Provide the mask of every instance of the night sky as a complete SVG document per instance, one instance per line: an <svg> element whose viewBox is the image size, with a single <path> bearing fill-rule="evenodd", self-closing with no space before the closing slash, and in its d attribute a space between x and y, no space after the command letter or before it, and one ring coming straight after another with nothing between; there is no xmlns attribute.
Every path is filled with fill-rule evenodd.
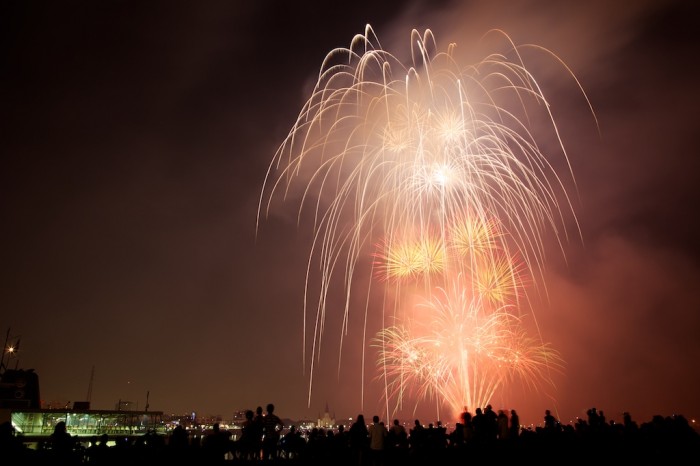
<svg viewBox="0 0 700 466"><path fill-rule="evenodd" d="M96 409L113 409L118 400L130 400L143 410L149 393L149 410L230 417L236 411L274 402L281 418L316 419L328 407L337 418L386 414L370 363L362 376L362 310L352 317L337 366L341 313L330 313L310 402L302 350L304 277L309 251L310 226L296 224L297 203L289 202L256 225L258 202L268 166L310 93L324 57L333 48L346 46L371 23L384 49L405 53L412 29L433 31L440 49L455 41L466 60L490 53L478 41L491 28L503 29L518 44L533 43L551 50L569 66L590 99L595 119L575 83L561 69L535 61L531 71L542 83L563 137L575 179L572 202L582 231L547 251L546 280L549 296L535 307L541 336L560 352L566 366L547 393L517 388L493 401L495 409L517 409L523 423L539 423L549 408L564 422L583 416L593 406L619 422L626 410L639 422L658 414L700 417L700 335L698 190L700 109L700 5L692 1L410 1L321 3L258 1L44 2L8 1L0 6L1 159L0 180L0 331L21 342L19 356L8 364L38 372L43 401L63 403L86 400L94 366L90 405ZM435 403L429 402L397 414L402 419L436 420Z"/></svg>

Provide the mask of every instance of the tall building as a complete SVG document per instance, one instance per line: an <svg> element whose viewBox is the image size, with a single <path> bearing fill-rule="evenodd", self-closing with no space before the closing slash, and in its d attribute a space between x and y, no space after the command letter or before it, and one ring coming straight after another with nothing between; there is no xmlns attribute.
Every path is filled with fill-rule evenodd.
<svg viewBox="0 0 700 466"><path fill-rule="evenodd" d="M335 416L331 417L329 413L328 403L326 403L324 416L319 418L317 423L317 427L324 428L334 428L336 425Z"/></svg>

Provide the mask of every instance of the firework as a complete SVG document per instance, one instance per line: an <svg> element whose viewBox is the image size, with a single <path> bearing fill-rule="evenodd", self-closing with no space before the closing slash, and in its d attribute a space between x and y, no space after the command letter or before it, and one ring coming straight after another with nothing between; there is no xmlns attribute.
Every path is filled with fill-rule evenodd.
<svg viewBox="0 0 700 466"><path fill-rule="evenodd" d="M393 401L396 411L406 399L420 400L433 397L447 405L453 418L457 419L464 407L485 407L500 387L517 379L536 386L543 380L547 380L548 370L561 368L561 359L557 352L544 343L527 335L512 307L507 305L491 308L477 297L469 295L469 287L456 281L449 290L440 288L430 296L431 301L419 305L420 314L411 322L383 329L374 341L380 350L379 366L383 369L388 388L388 400Z"/></svg>
<svg viewBox="0 0 700 466"><path fill-rule="evenodd" d="M305 316L304 351L311 350L310 382L313 382L313 361L319 356L329 294L338 276L345 291L343 327L347 325L352 293L359 292L352 281L368 262L367 276L375 276L395 301L391 308L396 322L402 323L400 298L409 282L422 285L410 292L421 293L433 311L422 314L440 318L434 322L386 328L380 334L381 362L388 385L396 396L405 393L408 378L418 382L417 396L440 395L450 404L488 400L501 383L515 373L534 376L547 358L538 358L545 347L525 336L519 323L523 271L541 277L544 263L544 238L547 232L566 239L564 215L576 219L561 177L541 150L528 123L533 113L542 111L565 162L567 157L548 103L537 82L521 61L518 48L504 35L510 53L489 55L478 63L462 67L452 45L440 52L431 31L411 33L411 62L407 65L382 48L370 25L363 35L356 35L349 48L334 49L324 59L314 90L272 160L261 193L258 216L267 215L276 195L297 199L299 221L310 219L314 234L307 269L304 316L313 308L316 314L307 337ZM466 359L428 357L430 346L444 345L451 339L464 340ZM415 358L414 377L402 369L407 358ZM447 334L438 327L454 319ZM319 283L317 298L312 293L312 285ZM437 327L426 333L426 325Z"/></svg>
<svg viewBox="0 0 700 466"><path fill-rule="evenodd" d="M452 230L455 234L446 238L450 243L439 249L453 252L445 256L444 265L438 277L433 276L431 283L444 282L445 286L437 286L425 293L423 303L417 305L413 315L396 316L394 325L380 331L374 341L379 350L380 377L387 383L386 400L397 411L406 398L415 400L436 399L445 404L456 420L464 406L484 407L504 384L519 379L534 388L547 379L549 369L560 369L561 361L557 352L541 341L528 335L522 322L523 315L520 300L526 288L527 282L523 264L507 254L500 241L505 238L494 226L465 228L465 223ZM471 240L465 241L465 231L469 231ZM416 282L422 277L413 276ZM390 255L383 260L390 261Z"/></svg>
<svg viewBox="0 0 700 466"><path fill-rule="evenodd" d="M418 239L414 240L409 239L387 242L381 247L381 251L374 255L378 259L375 263L377 274L380 280L414 280L425 274L439 274L445 271L446 263L446 251L439 238L434 235L425 235Z"/></svg>

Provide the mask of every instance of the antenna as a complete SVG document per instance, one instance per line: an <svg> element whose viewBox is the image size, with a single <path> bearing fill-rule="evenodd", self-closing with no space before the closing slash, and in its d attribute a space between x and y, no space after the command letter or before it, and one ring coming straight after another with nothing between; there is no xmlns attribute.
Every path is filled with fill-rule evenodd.
<svg viewBox="0 0 700 466"><path fill-rule="evenodd" d="M88 389L87 393L86 400L89 403L91 400L92 391L93 385L95 368L93 364L91 371L91 372Z"/></svg>

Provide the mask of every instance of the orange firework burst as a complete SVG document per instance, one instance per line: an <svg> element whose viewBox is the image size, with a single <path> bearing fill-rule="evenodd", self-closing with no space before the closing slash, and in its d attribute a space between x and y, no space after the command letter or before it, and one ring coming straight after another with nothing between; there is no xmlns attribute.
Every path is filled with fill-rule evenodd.
<svg viewBox="0 0 700 466"><path fill-rule="evenodd" d="M485 301L468 293L468 287L456 281L449 290L437 289L428 302L421 305L416 317L409 322L383 329L374 341L380 352L378 364L387 383L387 400L397 411L406 399L436 398L447 405L455 417L466 406L485 407L499 388L517 378L531 387L537 387L546 377L549 370L561 367L561 360L557 352L538 340L527 335L522 327L520 318L514 314L515 309L511 306L492 307Z"/></svg>

